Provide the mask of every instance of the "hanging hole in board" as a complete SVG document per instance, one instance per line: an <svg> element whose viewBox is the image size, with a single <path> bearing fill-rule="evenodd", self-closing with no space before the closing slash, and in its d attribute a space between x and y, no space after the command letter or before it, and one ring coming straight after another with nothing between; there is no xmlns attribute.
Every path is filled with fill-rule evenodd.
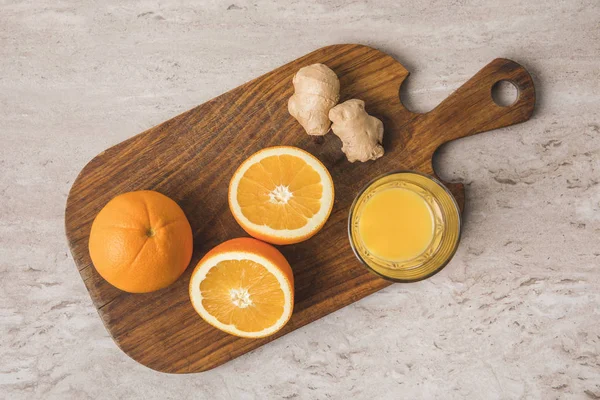
<svg viewBox="0 0 600 400"><path fill-rule="evenodd" d="M519 91L517 87L513 82L506 80L502 80L495 83L492 87L491 92L493 101L499 106L503 107L507 107L513 105L518 99L519 95Z"/></svg>

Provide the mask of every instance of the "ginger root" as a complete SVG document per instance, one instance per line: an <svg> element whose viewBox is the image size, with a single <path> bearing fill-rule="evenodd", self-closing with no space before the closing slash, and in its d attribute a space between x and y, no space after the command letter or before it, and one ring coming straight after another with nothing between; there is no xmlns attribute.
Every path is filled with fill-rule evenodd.
<svg viewBox="0 0 600 400"><path fill-rule="evenodd" d="M309 135L324 135L329 131L331 123L328 116L329 110L339 102L339 96L340 84L337 76L333 71L323 64L313 64L309 66L301 68L294 76L293 81L295 92L290 98L288 102L288 111L303 127Z"/></svg>
<svg viewBox="0 0 600 400"><path fill-rule="evenodd" d="M383 123L378 119L368 114L365 110L365 105L364 101L357 99L351 99L332 108L329 112L329 117L333 124L331 127L334 134L338 136L343 142L342 150L350 162L358 161L363 162L370 160L374 160L383 156L384 150L382 146L383 132Z"/></svg>

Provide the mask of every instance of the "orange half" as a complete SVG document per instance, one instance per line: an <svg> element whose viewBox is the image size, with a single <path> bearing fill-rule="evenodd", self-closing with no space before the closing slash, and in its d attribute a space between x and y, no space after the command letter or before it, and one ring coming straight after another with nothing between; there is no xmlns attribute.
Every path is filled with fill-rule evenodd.
<svg viewBox="0 0 600 400"><path fill-rule="evenodd" d="M227 241L211 250L198 264L191 276L189 291L192 304L197 313L208 323L221 330L237 336L249 338L258 338L271 335L281 329L291 317L294 299L294 281L291 267L282 254L272 246L252 238L239 238Z"/></svg>
<svg viewBox="0 0 600 400"><path fill-rule="evenodd" d="M233 216L243 229L254 237L275 244L291 244L303 241L313 236L323 227L331 212L334 200L334 190L332 178L324 165L315 157L309 153L296 147L280 146L264 149L254 154L241 164L232 177L229 188L229 203Z"/></svg>

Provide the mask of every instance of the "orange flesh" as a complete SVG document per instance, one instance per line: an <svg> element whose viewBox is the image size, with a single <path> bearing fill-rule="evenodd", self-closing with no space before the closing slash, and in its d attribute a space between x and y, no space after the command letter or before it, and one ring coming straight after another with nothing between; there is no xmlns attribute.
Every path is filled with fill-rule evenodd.
<svg viewBox="0 0 600 400"><path fill-rule="evenodd" d="M434 233L434 224L432 211L427 203L419 194L406 189L392 188L377 193L367 201L359 218L359 232L365 246L373 254L388 261L403 261L412 259L422 254L432 241Z"/></svg>
<svg viewBox="0 0 600 400"><path fill-rule="evenodd" d="M257 332L274 325L284 312L284 294L276 277L262 265L250 260L223 260L210 269L200 285L203 307L221 323L235 326L240 330L246 332Z"/></svg>
<svg viewBox="0 0 600 400"><path fill-rule="evenodd" d="M277 230L302 228L321 208L320 202L323 192L323 188L319 174L301 158L290 155L268 156L249 168L240 180L237 192L237 200L244 215L253 223L259 225L265 225Z"/></svg>

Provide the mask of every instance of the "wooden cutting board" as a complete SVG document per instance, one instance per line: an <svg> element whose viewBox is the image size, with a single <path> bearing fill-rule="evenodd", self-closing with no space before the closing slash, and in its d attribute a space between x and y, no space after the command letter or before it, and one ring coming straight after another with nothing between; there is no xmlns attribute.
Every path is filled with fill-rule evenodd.
<svg viewBox="0 0 600 400"><path fill-rule="evenodd" d="M85 166L71 188L66 207L66 233L73 258L103 322L119 347L132 358L155 370L173 373L199 372L213 368L381 289L391 284L367 271L355 258L347 237L347 220L349 208L356 194L369 180L392 170L415 170L434 175L431 156L441 144L462 137L526 121L534 110L535 96L532 78L521 65L506 59L495 59L431 112L419 114L405 110L399 99L400 86L409 72L389 55L363 45L334 45L317 50L102 152ZM146 189L156 190L174 199L185 211L194 232L194 250L192 266L212 247L228 239L247 235L237 224L229 211L227 199L228 183L234 171L244 159L260 149L275 145L291 145L303 148L319 158L330 171L335 185L336 197L331 217L321 232L308 241L295 245L279 247L294 269L296 302L293 316L284 329L272 337L254 340L238 338L221 332L204 322L193 310L188 297L188 283L193 267L189 267L181 278L168 288L150 294L129 294L112 287L97 274L88 255L88 237L93 219L103 206L116 195L130 191ZM349 163L342 152L340 139L330 133L320 141L308 136L287 111L287 100L293 94L292 77L298 69L313 63L324 63L338 74L341 85L341 101L353 98L364 99L368 111L383 121L385 128L384 145L386 153L382 159L365 163ZM496 106L491 95L492 85L501 80L508 80L517 86L519 94L515 103L507 107ZM462 209L464 205L464 189L460 183L448 183L449 187Z"/></svg>

